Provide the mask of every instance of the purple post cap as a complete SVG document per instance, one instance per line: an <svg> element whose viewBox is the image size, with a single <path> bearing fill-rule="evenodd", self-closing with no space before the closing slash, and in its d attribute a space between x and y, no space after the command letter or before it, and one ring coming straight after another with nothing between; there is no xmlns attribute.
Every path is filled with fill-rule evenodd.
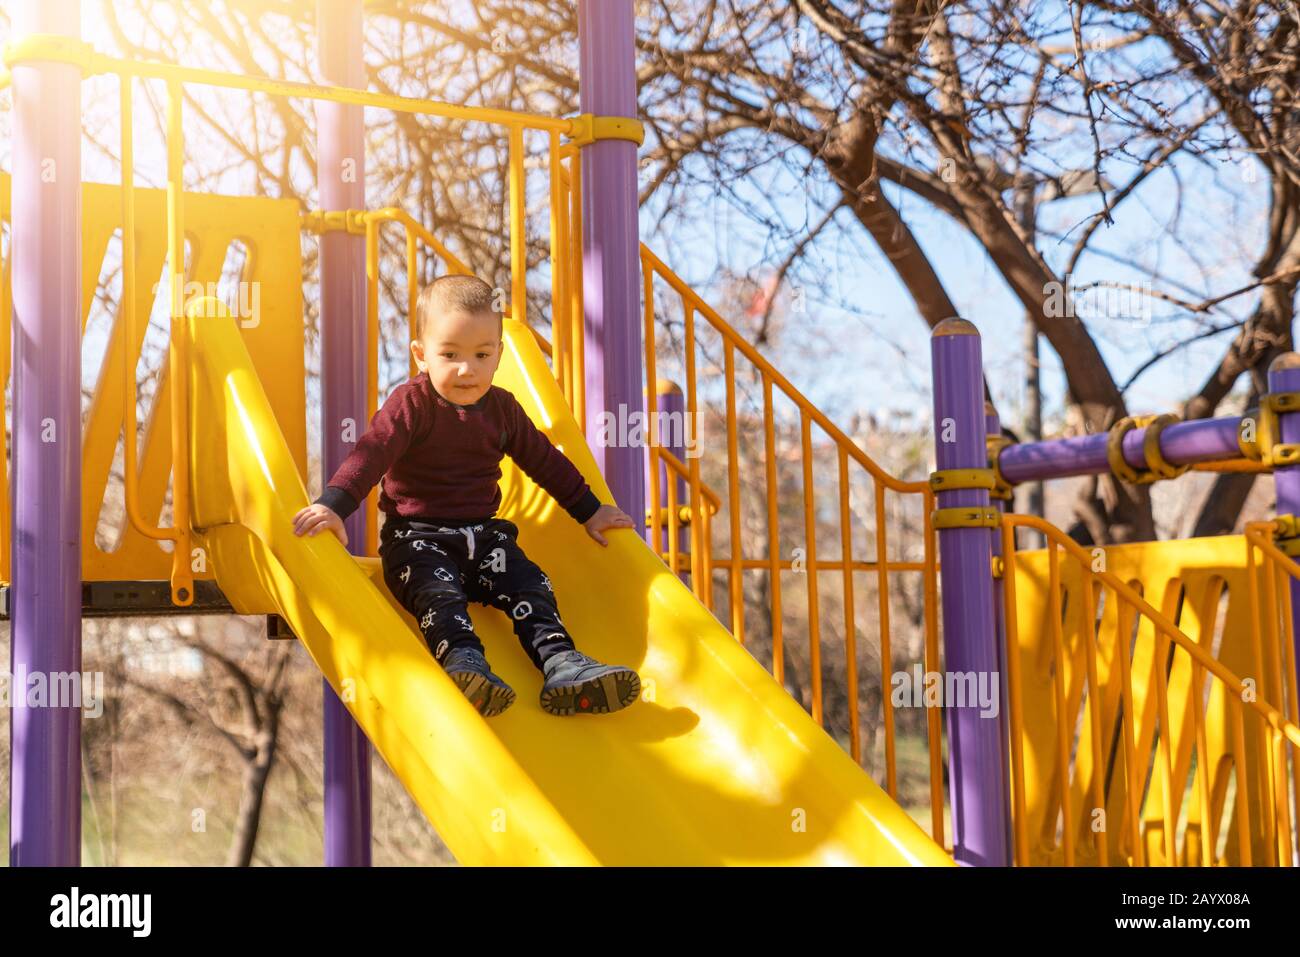
<svg viewBox="0 0 1300 957"><path fill-rule="evenodd" d="M1276 356L1270 363L1268 369L1268 373L1297 370L1300 369L1300 353L1294 352L1285 352Z"/></svg>
<svg viewBox="0 0 1300 957"><path fill-rule="evenodd" d="M656 383L656 395L682 394L682 389L678 384L671 380L661 378L657 378Z"/></svg>
<svg viewBox="0 0 1300 957"><path fill-rule="evenodd" d="M978 330L974 324L967 320L957 317L951 317L942 321L933 328L932 337L952 335L970 335L979 336Z"/></svg>

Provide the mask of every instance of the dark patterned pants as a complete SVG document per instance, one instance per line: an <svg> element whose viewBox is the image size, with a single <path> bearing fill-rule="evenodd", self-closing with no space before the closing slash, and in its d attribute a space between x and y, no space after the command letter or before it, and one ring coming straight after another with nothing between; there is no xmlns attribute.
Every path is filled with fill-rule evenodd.
<svg viewBox="0 0 1300 957"><path fill-rule="evenodd" d="M381 530L380 554L387 586L402 606L416 618L423 636L440 664L452 647L484 648L469 618L467 603L471 601L497 608L511 618L514 631L530 660L539 669L551 655L575 647L561 620L550 580L523 552L516 542L518 527L501 518L462 527L388 518Z"/></svg>

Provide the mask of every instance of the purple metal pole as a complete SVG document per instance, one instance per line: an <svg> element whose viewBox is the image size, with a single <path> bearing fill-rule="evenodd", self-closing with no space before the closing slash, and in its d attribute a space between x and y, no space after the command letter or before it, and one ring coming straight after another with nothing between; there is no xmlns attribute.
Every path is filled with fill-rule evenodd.
<svg viewBox="0 0 1300 957"><path fill-rule="evenodd" d="M1108 472L1110 468L1107 455L1108 433L1098 433L1091 435L1008 446L1001 454L999 462L1004 478L1014 484L1056 478ZM1225 417L1215 419L1180 422L1166 427L1159 437L1161 454L1170 464L1179 465L1241 458L1237 437L1241 417ZM1122 447L1125 459L1133 468L1146 469L1147 463L1143 446L1146 428L1130 430L1124 437Z"/></svg>
<svg viewBox="0 0 1300 957"><path fill-rule="evenodd" d="M644 452L625 440L624 423L633 422L644 410L637 191L636 144L623 140L598 140L582 149L583 276L586 422L588 436L598 436L607 415L619 438L612 447L596 444L592 451L618 505L633 518L642 537L645 531ZM578 9L580 64L580 110L600 116L637 117L633 0L580 0Z"/></svg>
<svg viewBox="0 0 1300 957"><path fill-rule="evenodd" d="M1275 467L1274 472L1276 499L1276 514L1300 515L1300 465ZM1270 364L1268 372L1268 387L1270 392L1300 392L1300 354L1289 352L1277 356ZM1279 441L1285 443L1300 443L1300 413L1279 413ZM1293 639L1300 651L1300 582L1293 578L1289 582L1292 606ZM1300 655L1296 655L1297 668L1300 672Z"/></svg>
<svg viewBox="0 0 1300 957"><path fill-rule="evenodd" d="M1007 839L1009 814L1004 775L1006 752L999 706L992 715L984 715L978 701L945 700L949 753L949 778L956 861L969 865L1008 866L1011 861ZM957 673L968 680L952 683L972 691L996 679L999 690L1003 680L995 634L994 599L989 528L962 527L939 530L945 677ZM952 317L939 324L932 333L932 357L937 470L987 468L980 339L974 324ZM958 489L937 494L937 507L990 506L986 489Z"/></svg>
<svg viewBox="0 0 1300 957"><path fill-rule="evenodd" d="M28 61L12 66L14 115L12 174L13 417L11 567L11 740L10 863L15 866L79 866L81 825L80 702L27 703L28 677L40 674L51 689L55 674L81 671L81 428L80 407L81 279L81 75L78 66ZM13 6L14 37L40 33L80 37L80 0L49 0Z"/></svg>
<svg viewBox="0 0 1300 957"><path fill-rule="evenodd" d="M365 258L365 237L333 230L320 236L320 308L322 476L327 480L348 455L367 424L366 368L367 344ZM325 806L325 862L327 866L369 866L371 862L371 783L369 742L328 683L323 681ZM362 209L365 205L364 110L360 107L317 101L319 199L324 210ZM367 83L363 55L363 0L317 0L319 70L322 83L365 89ZM345 522L352 553L361 554L366 540L366 509L360 507Z"/></svg>
<svg viewBox="0 0 1300 957"><path fill-rule="evenodd" d="M686 462L685 439L686 408L684 395L678 384L661 378L656 385L657 409L661 425L659 436L664 448L681 461ZM689 503L686 480L669 471L667 464L660 461L659 468L660 509L667 509L669 501L668 494L668 481L676 482L676 501L679 507ZM682 525L678 532L678 546L683 554L689 553L690 544L689 529ZM667 551L668 546L668 528L665 522L661 532L656 524L655 534L658 539L657 548ZM678 573L681 580L689 584L690 570L683 570Z"/></svg>

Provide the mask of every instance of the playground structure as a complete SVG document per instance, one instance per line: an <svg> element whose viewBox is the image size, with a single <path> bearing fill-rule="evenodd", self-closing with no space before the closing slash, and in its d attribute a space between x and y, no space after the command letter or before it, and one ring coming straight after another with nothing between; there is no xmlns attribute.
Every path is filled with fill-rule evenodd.
<svg viewBox="0 0 1300 957"><path fill-rule="evenodd" d="M636 237L636 105L631 2L580 3L581 115L546 117L364 92L360 1L319 6L321 86L102 56L77 38L78 3L62 0L21 12L0 80L14 98L13 174L0 183L0 213L11 225L0 307L0 376L13 371L13 460L0 501L0 579L7 583L15 671L79 671L82 614L233 613L275 616L301 641L325 677L326 863L369 863L369 747L376 748L462 863L1294 864L1300 846L1295 634L1300 515L1300 361L1278 361L1259 411L1200 422L1123 420L1109 434L1007 446L983 402L979 336L969 323L949 319L933 335L935 470L926 481L891 476ZM591 653L637 666L648 689L645 700L603 722L557 721L524 704L485 724L443 675L378 574L376 494L348 522L352 556L331 537L296 539L290 518L307 500L301 233L320 237L322 472L328 476L349 450L338 423L367 421L381 399L379 282L384 230L402 230L409 301L414 301L423 256L451 272L470 271L427 225L398 208L367 209L363 175L339 176L344 160L364 163L362 112L368 107L491 125L505 146L511 284L500 382L580 468L599 496L648 521L644 539L618 534L598 556L575 525L517 470L505 468L502 514L521 526L521 543L554 580L567 622ZM1005 511L1014 484L1111 470L1124 481L1173 480L1187 468L1254 468L1275 474L1279 518L1232 537L1083 549L1046 521ZM291 200L203 195L184 191L184 89L193 85L314 100L318 116L320 209ZM926 673L1000 676L994 714L969 701L927 708L928 830L899 807L895 704L882 696L883 781L862 770L858 596L871 596L884 687L893 668L891 591L903 575L920 584ZM80 849L78 709L17 706L12 714L11 862L75 865ZM596 443L601 413L648 407L681 411L694 431L709 400L721 407L724 489L708 483L701 460L660 435L653 416L645 449ZM86 185L42 170L78 168L81 79L107 73L120 80L122 182ZM42 431L79 426L81 338L107 246L121 230L122 295L80 442L42 441ZM525 135L546 139L550 301L549 339L527 313ZM167 91L167 190L133 185L133 78ZM822 610L829 582L838 584L850 725L845 748L823 731ZM168 361L137 453L136 373L157 276L167 269ZM260 314L252 324L183 288L217 281L234 243L247 250L240 278L260 288ZM803 536L782 541L778 422L795 413ZM742 533L742 439L762 447L761 495L768 536L762 555ZM745 575L767 576L772 673L746 650ZM120 432L126 520L113 550L95 543ZM681 387L659 383L664 353L656 318L669 308L682 317ZM785 644L805 643L811 672L807 710L784 690ZM476 607L472 615L489 649L513 643L505 617ZM502 656L497 670L518 687L535 680L523 661ZM838 554L819 546L818 517L838 517ZM785 635L783 609L801 602L809 632ZM1019 550L1016 529L1038 531L1047 548ZM914 530L887 519L900 503L920 516ZM170 484L170 524L157 523Z"/></svg>

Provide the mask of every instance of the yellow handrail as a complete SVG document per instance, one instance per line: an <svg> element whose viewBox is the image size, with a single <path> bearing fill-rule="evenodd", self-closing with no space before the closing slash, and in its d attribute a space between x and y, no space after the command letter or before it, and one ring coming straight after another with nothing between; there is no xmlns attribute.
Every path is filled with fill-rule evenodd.
<svg viewBox="0 0 1300 957"><path fill-rule="evenodd" d="M124 378L123 409L124 443L124 492L126 511L131 523L144 534L156 539L171 538L170 532L152 526L139 514L138 487L132 479L138 470L137 457L137 426L135 404L137 389L134 366L130 359L135 344L135 291L137 251L135 242L127 239L135 235L135 205L133 159L133 102L130 78L121 78L119 85L121 120L121 193L123 228L122 254L123 258L123 274L121 311L124 344L123 373Z"/></svg>
<svg viewBox="0 0 1300 957"><path fill-rule="evenodd" d="M848 677L850 752L861 761L856 659L857 649L853 571L866 570L877 573L882 663L891 668L889 577L891 572L920 571L927 600L924 625L926 668L937 668L938 624L928 599L937 595L937 567L929 518L934 499L926 481L903 481L885 471L794 386L742 336L648 248L641 245L646 379L652 389L657 379L655 279L662 279L680 298L683 306L687 418L692 441L698 426L696 347L698 319L702 317L722 339L728 475L730 552L727 556L715 555L703 521L691 526L692 585L699 599L712 608L711 571L716 567L728 570L731 628L739 641L745 641L742 575L746 569L763 568L769 572L773 675L784 681L783 605L779 573L790 568L806 572L812 714L821 720L823 697L820 672L820 609L819 572L840 571L843 593L845 649ZM766 445L765 479L769 535L767 559L744 557L740 537L738 428L735 397L737 353L758 371L763 393L763 433ZM781 558L778 537L779 512L775 452L774 389L794 403L799 413L804 490L804 558L797 563ZM812 427L815 423L832 441L840 472L841 555L837 561L817 555L815 498L812 492ZM885 491L917 496L923 507L924 561L918 562L893 561L887 555ZM876 561L855 561L852 556L848 471L850 461L864 468L875 485ZM942 841L941 725L932 714L927 720L932 802L932 834ZM892 795L898 794L893 705L886 695L882 706L885 729L886 787ZM656 462L665 454L655 416L651 416L649 499L655 503L663 499ZM696 459L686 481L692 495L691 513L698 515L703 486ZM675 568L675 539L670 538L668 561ZM675 499L674 482L666 492L671 513ZM654 408L653 393L647 395L648 407Z"/></svg>
<svg viewBox="0 0 1300 957"><path fill-rule="evenodd" d="M14 64L26 61L62 62L80 66L83 77L107 73L267 94L272 96L318 100L466 121L555 132L569 137L589 129L590 118L576 117L562 118L487 107L472 107L392 94L376 93L349 87L318 84L230 73L175 64L124 59L99 53L89 44L58 35L30 34L4 45L3 63L10 72Z"/></svg>
<svg viewBox="0 0 1300 957"><path fill-rule="evenodd" d="M185 246L183 207L183 140L182 125L183 91L179 82L171 79L168 83L168 128L167 139L168 161L167 207L169 304L171 312L169 361L168 370L171 399L171 435L173 454L172 488L174 543L171 587L175 605L190 605L193 600L193 576L190 563L189 460L189 403L188 398L189 342L188 320L184 306ZM134 383L126 398L134 394Z"/></svg>
<svg viewBox="0 0 1300 957"><path fill-rule="evenodd" d="M752 363L767 376L838 445L845 448L850 457L893 491L912 493L921 493L928 490L928 480L905 481L897 478L883 469L864 452L790 382L742 336L649 249L642 244L641 255L644 267L663 279L698 311L707 317L714 328Z"/></svg>
<svg viewBox="0 0 1300 957"><path fill-rule="evenodd" d="M695 555L689 556L685 565L682 565L680 553L680 528L682 524L695 524L693 517L696 513L688 506L680 506L677 501L677 481L669 481L667 492L669 500L664 508L657 507L657 499L652 497L647 512L648 524L651 529L666 528L666 552L663 556L671 569L678 572L686 571L694 573ZM712 519L721 509L721 500L717 493L705 483L701 482L699 486L702 506L703 540L712 542ZM691 469L671 452L662 448L659 455L670 473L686 483L691 480ZM711 555L706 555L704 577L707 582L711 575ZM660 552L656 538L651 547Z"/></svg>

